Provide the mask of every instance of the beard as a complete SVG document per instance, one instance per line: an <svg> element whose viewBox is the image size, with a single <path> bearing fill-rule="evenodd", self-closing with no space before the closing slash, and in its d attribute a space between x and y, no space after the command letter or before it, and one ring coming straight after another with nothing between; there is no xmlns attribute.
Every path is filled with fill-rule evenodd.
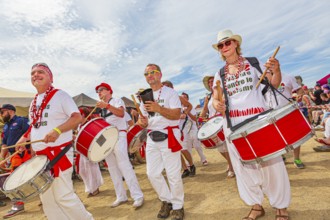
<svg viewBox="0 0 330 220"><path fill-rule="evenodd" d="M3 117L4 124L5 123L6 123L10 121L10 116L8 113L7 115Z"/></svg>

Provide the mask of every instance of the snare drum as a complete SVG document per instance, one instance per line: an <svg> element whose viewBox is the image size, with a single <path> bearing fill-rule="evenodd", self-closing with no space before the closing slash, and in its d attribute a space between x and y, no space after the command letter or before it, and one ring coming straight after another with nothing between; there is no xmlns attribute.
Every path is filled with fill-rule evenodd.
<svg viewBox="0 0 330 220"><path fill-rule="evenodd" d="M290 104L279 109L273 110L267 114L263 115L239 128L239 129L229 135L229 140L233 143L241 158L242 164L254 164L269 160L288 152L301 145L313 136L310 125L295 104Z"/></svg>
<svg viewBox="0 0 330 220"><path fill-rule="evenodd" d="M134 153L140 149L146 141L147 137L147 129L143 128L140 126L136 124L129 130L127 134L127 138L128 152L130 153Z"/></svg>
<svg viewBox="0 0 330 220"><path fill-rule="evenodd" d="M21 165L11 173L9 177L5 181L3 187L3 191L6 195L12 199L18 199L23 201L27 201L40 194L46 191L51 185L54 179L50 172L51 171L46 170L46 167L49 161L47 156L41 155L40 156L36 156Z"/></svg>
<svg viewBox="0 0 330 220"><path fill-rule="evenodd" d="M77 151L87 157L90 161L95 162L99 162L106 158L113 150L115 145L117 142L119 133L116 127L112 126L108 123L102 118L94 118L87 122L80 130L75 140L75 146Z"/></svg>
<svg viewBox="0 0 330 220"><path fill-rule="evenodd" d="M198 130L197 138L201 141L201 142L204 146L207 149L211 149L219 147L224 143L225 139L225 137L223 131L223 117L221 116L216 116L211 118Z"/></svg>

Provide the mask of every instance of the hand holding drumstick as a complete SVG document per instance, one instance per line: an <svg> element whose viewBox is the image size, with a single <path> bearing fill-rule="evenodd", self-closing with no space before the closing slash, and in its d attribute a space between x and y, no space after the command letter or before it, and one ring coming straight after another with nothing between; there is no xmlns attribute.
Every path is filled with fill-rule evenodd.
<svg viewBox="0 0 330 220"><path fill-rule="evenodd" d="M138 104L137 103L135 98L134 95L131 95L132 99L137 110L139 114L139 118L137 123L142 127L144 128L147 127L148 123L148 119L143 115L140 109Z"/></svg>

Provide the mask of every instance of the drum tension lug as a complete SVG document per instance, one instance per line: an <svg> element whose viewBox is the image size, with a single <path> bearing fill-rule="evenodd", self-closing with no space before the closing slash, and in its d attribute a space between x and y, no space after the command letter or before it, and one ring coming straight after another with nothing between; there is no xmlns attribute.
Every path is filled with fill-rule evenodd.
<svg viewBox="0 0 330 220"><path fill-rule="evenodd" d="M287 145L285 148L286 152L289 152L295 149L293 147L292 145Z"/></svg>
<svg viewBox="0 0 330 220"><path fill-rule="evenodd" d="M275 119L277 118L271 117L273 118L269 118L268 121L270 124L275 124L277 120Z"/></svg>
<svg viewBox="0 0 330 220"><path fill-rule="evenodd" d="M249 134L245 131L240 133L242 137L246 138L245 137Z"/></svg>
<svg viewBox="0 0 330 220"><path fill-rule="evenodd" d="M255 159L258 165L259 164L263 162L263 159L258 157L255 158Z"/></svg>

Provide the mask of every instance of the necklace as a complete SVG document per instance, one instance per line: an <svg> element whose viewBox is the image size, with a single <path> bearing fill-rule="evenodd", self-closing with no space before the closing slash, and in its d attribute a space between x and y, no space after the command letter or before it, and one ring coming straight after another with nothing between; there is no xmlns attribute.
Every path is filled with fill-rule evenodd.
<svg viewBox="0 0 330 220"><path fill-rule="evenodd" d="M157 100L154 101L158 103L158 101L159 101L162 90L163 86L161 86L158 96Z"/></svg>
<svg viewBox="0 0 330 220"><path fill-rule="evenodd" d="M229 75L234 75L235 77L235 87L236 93L238 90L238 79L241 71L243 71L244 61L243 57L241 56L239 56L237 60L234 63L238 62L238 65L236 73L232 74L229 74L229 65L233 65L233 63L230 63L226 62L225 69L225 81L224 83L226 91L227 89L228 95L230 92L228 91L227 82Z"/></svg>
<svg viewBox="0 0 330 220"><path fill-rule="evenodd" d="M38 109L36 105L38 94L35 95L32 105L31 109L30 114L33 124L33 125L35 128L39 128L41 125L41 123L42 113L45 108L47 103L46 102L47 98L49 94L54 88L55 87L50 86L46 91L40 106ZM40 122L37 122L38 121Z"/></svg>

